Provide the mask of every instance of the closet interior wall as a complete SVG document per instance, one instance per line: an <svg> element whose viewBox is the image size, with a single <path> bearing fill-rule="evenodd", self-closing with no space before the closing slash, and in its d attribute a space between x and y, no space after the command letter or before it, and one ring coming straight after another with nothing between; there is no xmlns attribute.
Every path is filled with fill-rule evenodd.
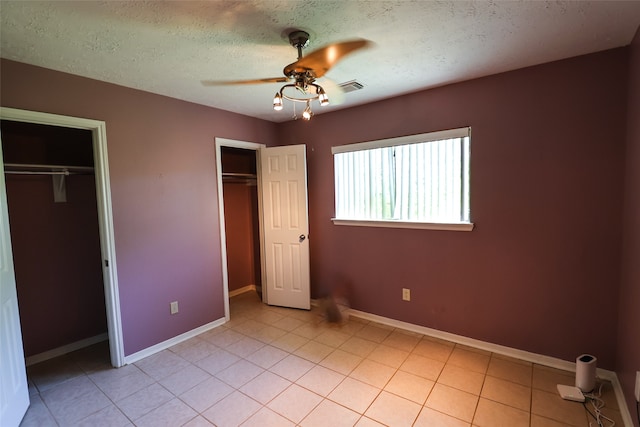
<svg viewBox="0 0 640 427"><path fill-rule="evenodd" d="M106 338L107 327L98 219L95 178L93 172L92 131L2 120L1 131L10 227L20 316L26 358L104 335ZM54 201L54 189L55 184L64 186L67 201ZM37 165L59 165L71 172L60 181L60 168L55 168L58 175L46 173L55 169Z"/></svg>
<svg viewBox="0 0 640 427"><path fill-rule="evenodd" d="M228 276L228 288L230 293L241 288L254 286L259 292L261 289L261 277L259 233L258 202L256 171L256 151L229 147L222 147L222 162L225 224Z"/></svg>

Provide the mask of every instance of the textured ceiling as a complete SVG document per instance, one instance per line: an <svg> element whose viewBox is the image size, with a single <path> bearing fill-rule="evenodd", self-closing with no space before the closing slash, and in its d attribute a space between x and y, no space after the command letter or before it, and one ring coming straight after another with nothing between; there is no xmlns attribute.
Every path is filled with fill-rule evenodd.
<svg viewBox="0 0 640 427"><path fill-rule="evenodd" d="M291 120L293 111L288 101L284 111L274 112L271 105L274 93L282 86L276 83L227 87L202 87L201 80L229 80L281 77L283 67L297 59L297 53L285 36L293 28L303 29L312 35L306 53L330 43L358 38L370 39L375 45L344 58L318 82L325 85L334 102L328 107L313 106L315 114L356 105L450 83L630 44L640 22L640 1L344 1L304 0L186 1L43 1L2 1L0 5L1 57L101 80L273 121ZM365 86L362 90L341 95L330 89L333 85L355 79Z"/></svg>

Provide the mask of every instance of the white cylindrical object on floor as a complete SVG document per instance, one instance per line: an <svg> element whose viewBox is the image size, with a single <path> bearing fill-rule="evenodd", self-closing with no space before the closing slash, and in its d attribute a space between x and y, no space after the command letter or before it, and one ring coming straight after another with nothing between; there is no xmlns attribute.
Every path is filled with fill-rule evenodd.
<svg viewBox="0 0 640 427"><path fill-rule="evenodd" d="M575 385L583 392L590 392L595 388L596 370L596 365L597 359L593 355L584 354L576 358L576 376Z"/></svg>

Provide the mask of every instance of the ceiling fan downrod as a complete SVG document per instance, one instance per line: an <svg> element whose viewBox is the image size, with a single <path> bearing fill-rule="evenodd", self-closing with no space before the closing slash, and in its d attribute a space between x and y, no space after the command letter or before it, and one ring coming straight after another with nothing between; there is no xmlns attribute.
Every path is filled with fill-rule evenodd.
<svg viewBox="0 0 640 427"><path fill-rule="evenodd" d="M302 59L302 49L308 46L309 42L309 34L306 32L301 30L292 31L289 35L289 40L291 45L297 49L298 53L298 60Z"/></svg>

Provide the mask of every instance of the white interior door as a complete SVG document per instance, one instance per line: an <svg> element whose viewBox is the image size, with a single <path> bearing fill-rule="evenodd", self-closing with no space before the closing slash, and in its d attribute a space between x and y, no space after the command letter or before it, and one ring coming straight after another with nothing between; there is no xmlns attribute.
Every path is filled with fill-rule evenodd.
<svg viewBox="0 0 640 427"><path fill-rule="evenodd" d="M310 309L310 285L307 192L306 159L306 149L304 145L288 146L264 148L260 150L260 172L262 196L264 247L263 255L264 259L263 290L266 290L266 304L303 309Z"/></svg>
<svg viewBox="0 0 640 427"><path fill-rule="evenodd" d="M0 426L9 427L18 426L25 414L29 405L29 398L19 313L11 244L3 161L2 156L2 150L0 150Z"/></svg>

